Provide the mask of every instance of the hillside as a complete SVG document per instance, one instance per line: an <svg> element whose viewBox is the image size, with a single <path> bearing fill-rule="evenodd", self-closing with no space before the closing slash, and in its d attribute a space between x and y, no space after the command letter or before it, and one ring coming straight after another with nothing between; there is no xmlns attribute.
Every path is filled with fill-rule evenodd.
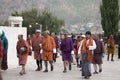
<svg viewBox="0 0 120 80"><path fill-rule="evenodd" d="M51 12L62 19L64 19L67 24L71 24L84 23L91 22L98 23L100 22L99 5L101 0L0 0L0 21L3 21L7 19L8 17L12 12L17 11L19 12L33 8L39 8L37 9L42 10L46 8L48 9L49 8Z"/></svg>

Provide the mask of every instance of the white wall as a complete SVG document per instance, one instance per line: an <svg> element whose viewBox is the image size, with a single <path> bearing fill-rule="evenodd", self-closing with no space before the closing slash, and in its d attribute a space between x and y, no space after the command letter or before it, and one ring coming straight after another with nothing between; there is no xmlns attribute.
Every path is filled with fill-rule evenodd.
<svg viewBox="0 0 120 80"><path fill-rule="evenodd" d="M16 56L16 44L18 40L17 38L19 34L23 34L25 40L26 40L27 34L27 29L22 27L6 27L0 26L0 29L4 31L6 36L8 40L8 66L9 68L13 68L18 66L18 60Z"/></svg>

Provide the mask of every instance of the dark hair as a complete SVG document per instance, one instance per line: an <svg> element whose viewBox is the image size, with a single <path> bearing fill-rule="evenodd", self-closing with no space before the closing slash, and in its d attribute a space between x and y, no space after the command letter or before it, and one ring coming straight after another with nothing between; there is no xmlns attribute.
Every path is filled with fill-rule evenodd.
<svg viewBox="0 0 120 80"><path fill-rule="evenodd" d="M91 35L91 32L89 31L88 30L85 34Z"/></svg>

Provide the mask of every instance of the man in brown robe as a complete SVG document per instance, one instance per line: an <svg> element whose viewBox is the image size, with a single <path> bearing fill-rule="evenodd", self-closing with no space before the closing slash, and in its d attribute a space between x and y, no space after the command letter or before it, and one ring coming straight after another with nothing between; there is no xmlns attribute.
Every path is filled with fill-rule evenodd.
<svg viewBox="0 0 120 80"><path fill-rule="evenodd" d="M40 36L40 32L42 32L40 30L36 30L36 34L33 38L32 41L32 45L34 53L34 59L36 59L37 69L34 71L40 71L42 68L42 63L41 54L40 53L42 40L42 36Z"/></svg>
<svg viewBox="0 0 120 80"><path fill-rule="evenodd" d="M18 40L16 48L17 50L17 56L19 60L19 65L23 67L22 68L20 72L20 75L26 74L26 70L25 67L27 60L29 47L27 42L23 39L23 35L18 35Z"/></svg>
<svg viewBox="0 0 120 80"><path fill-rule="evenodd" d="M107 42L107 49L108 47L107 51L108 55L107 59L109 62L109 56L111 53L111 61L114 61L113 57L114 55L114 49L115 43L113 35L110 35L110 36Z"/></svg>
<svg viewBox="0 0 120 80"><path fill-rule="evenodd" d="M42 72L48 72L48 65L47 61L49 61L51 67L51 71L53 71L53 53L56 53L55 44L55 42L53 38L49 35L49 31L45 31L44 33L44 37L42 43L42 49L40 53L42 54L42 59L44 60L45 66L45 70Z"/></svg>

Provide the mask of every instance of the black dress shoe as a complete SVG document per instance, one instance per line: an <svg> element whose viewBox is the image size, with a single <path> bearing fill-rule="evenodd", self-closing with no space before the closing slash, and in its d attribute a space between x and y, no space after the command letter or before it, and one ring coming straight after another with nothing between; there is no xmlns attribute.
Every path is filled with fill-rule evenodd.
<svg viewBox="0 0 120 80"><path fill-rule="evenodd" d="M114 61L112 58L111 61Z"/></svg>
<svg viewBox="0 0 120 80"><path fill-rule="evenodd" d="M43 72L48 72L48 70L44 70Z"/></svg>
<svg viewBox="0 0 120 80"><path fill-rule="evenodd" d="M68 70L64 70L63 73L66 73L67 71Z"/></svg>
<svg viewBox="0 0 120 80"><path fill-rule="evenodd" d="M23 72L19 72L20 75L23 75Z"/></svg>
<svg viewBox="0 0 120 80"><path fill-rule="evenodd" d="M92 74L98 74L98 72L96 71Z"/></svg>

